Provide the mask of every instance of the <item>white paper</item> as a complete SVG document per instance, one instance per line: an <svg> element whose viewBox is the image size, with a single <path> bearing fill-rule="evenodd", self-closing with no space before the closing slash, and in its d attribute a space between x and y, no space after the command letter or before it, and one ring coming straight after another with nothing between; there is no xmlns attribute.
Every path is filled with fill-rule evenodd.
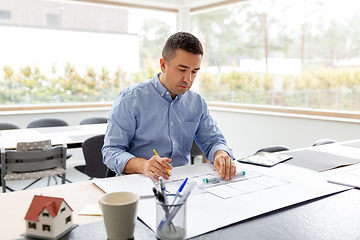
<svg viewBox="0 0 360 240"><path fill-rule="evenodd" d="M347 187L327 183L327 177L321 173L286 164L279 164L270 168L246 164L237 163L237 169L243 170L247 173L256 177L250 177L243 181L235 181L210 187L202 188L201 181L202 177L214 173L213 165L208 163L174 168L172 171L176 179L188 177L188 182L195 181L199 184L192 192L187 201L187 231L186 238L190 238L228 225L243 220L271 211L315 198L347 189ZM153 198L140 200L138 215L143 222L155 231L156 227L156 218L155 199ZM172 183L171 179L166 183L167 189L171 188Z"/></svg>
<svg viewBox="0 0 360 240"><path fill-rule="evenodd" d="M356 164L352 165L336 169L330 171L326 171L326 174L333 176L327 181L330 183L339 184L341 185L353 187L360 188L360 164Z"/></svg>
<svg viewBox="0 0 360 240"><path fill-rule="evenodd" d="M153 197L154 195L152 188L155 186L151 179L141 174L134 174L132 175L125 175L112 178L108 178L93 180L94 183L105 192L108 193L123 191L127 191L137 193L141 197Z"/></svg>

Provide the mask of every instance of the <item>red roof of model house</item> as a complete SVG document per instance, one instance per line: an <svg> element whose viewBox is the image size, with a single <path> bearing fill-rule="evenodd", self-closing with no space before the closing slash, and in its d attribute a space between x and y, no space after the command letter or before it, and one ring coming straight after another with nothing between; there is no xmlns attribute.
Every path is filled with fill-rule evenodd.
<svg viewBox="0 0 360 240"><path fill-rule="evenodd" d="M50 215L54 218L57 214L63 201L67 204L68 207L72 210L70 207L63 198L50 197L39 195L35 195L31 203L27 213L25 217L25 220L36 222L40 221L39 220L39 214L44 210L42 209L46 208Z"/></svg>

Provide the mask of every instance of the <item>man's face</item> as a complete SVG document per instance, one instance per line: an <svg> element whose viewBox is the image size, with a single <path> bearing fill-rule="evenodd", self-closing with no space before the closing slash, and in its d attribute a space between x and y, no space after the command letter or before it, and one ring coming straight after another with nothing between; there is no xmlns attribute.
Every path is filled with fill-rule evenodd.
<svg viewBox="0 0 360 240"><path fill-rule="evenodd" d="M181 49L178 49L174 58L169 62L162 58L160 60L160 64L162 72L160 76L160 81L171 94L171 97L174 99L177 95L186 93L189 90L193 83L201 64L202 56L191 53Z"/></svg>

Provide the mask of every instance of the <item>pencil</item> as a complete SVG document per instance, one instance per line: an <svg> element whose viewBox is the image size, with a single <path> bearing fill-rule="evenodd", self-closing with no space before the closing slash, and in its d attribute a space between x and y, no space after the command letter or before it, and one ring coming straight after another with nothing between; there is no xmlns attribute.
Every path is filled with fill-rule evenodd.
<svg viewBox="0 0 360 240"><path fill-rule="evenodd" d="M165 167L164 167L166 171L167 171L169 175L171 175L170 171ZM158 157L159 155L157 153L155 149L153 149L153 151Z"/></svg>

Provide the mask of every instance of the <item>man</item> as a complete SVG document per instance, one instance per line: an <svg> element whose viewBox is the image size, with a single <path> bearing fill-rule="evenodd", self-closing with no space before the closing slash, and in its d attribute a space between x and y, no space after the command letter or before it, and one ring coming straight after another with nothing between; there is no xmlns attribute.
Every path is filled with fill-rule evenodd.
<svg viewBox="0 0 360 240"><path fill-rule="evenodd" d="M128 87L121 91L109 112L108 125L102 150L104 163L112 170L118 174L125 173L142 173L155 179L162 177L167 180L172 174L168 171L174 167L188 164L190 156L190 150L194 139L203 151L206 158L212 162L222 177L228 180L237 174L231 149L226 145L226 141L210 116L205 100L190 89L200 68L203 52L202 46L199 40L190 33L178 32L169 37L165 44L160 61L161 71L151 79Z"/></svg>

